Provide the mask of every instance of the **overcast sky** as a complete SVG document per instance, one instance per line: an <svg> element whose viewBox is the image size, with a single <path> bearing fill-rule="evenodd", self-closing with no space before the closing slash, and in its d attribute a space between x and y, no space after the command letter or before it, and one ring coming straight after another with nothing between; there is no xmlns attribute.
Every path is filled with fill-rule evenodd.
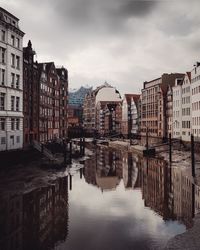
<svg viewBox="0 0 200 250"><path fill-rule="evenodd" d="M98 86L106 81L116 87L122 93L136 93L140 91L145 80L148 81L158 77L163 73L179 72L183 73L192 69L194 63L200 59L200 1L190 0L186 1L182 0L141 1L127 0L0 0L1 6L16 16L20 19L20 28L26 33L24 39L24 46L30 38L37 53L37 59L39 62L50 61L54 61L56 65L63 65L69 70L69 88L76 88L83 85Z"/></svg>

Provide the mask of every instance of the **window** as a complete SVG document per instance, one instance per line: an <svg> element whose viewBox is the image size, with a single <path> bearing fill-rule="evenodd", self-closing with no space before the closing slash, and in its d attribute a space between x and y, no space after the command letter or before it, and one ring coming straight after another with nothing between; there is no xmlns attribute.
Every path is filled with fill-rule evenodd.
<svg viewBox="0 0 200 250"><path fill-rule="evenodd" d="M6 122L5 118L0 118L0 131L5 131L5 120Z"/></svg>
<svg viewBox="0 0 200 250"><path fill-rule="evenodd" d="M20 98L18 97L16 97L16 111L19 111Z"/></svg>
<svg viewBox="0 0 200 250"><path fill-rule="evenodd" d="M14 67L15 67L15 55L13 54L11 54L11 66Z"/></svg>
<svg viewBox="0 0 200 250"><path fill-rule="evenodd" d="M13 146L14 144L14 136L12 135L11 137L10 135L10 139L12 143Z"/></svg>
<svg viewBox="0 0 200 250"><path fill-rule="evenodd" d="M11 45L14 46L15 46L15 39L14 35L11 35Z"/></svg>
<svg viewBox="0 0 200 250"><path fill-rule="evenodd" d="M1 63L4 64L5 64L6 60L6 49L2 48L1 49Z"/></svg>
<svg viewBox="0 0 200 250"><path fill-rule="evenodd" d="M14 111L15 97L16 96L11 96L11 110Z"/></svg>
<svg viewBox="0 0 200 250"><path fill-rule="evenodd" d="M20 39L18 38L16 38L16 47L19 48L20 48Z"/></svg>
<svg viewBox="0 0 200 250"><path fill-rule="evenodd" d="M20 69L20 57L18 56L16 56L16 68L19 69Z"/></svg>
<svg viewBox="0 0 200 250"><path fill-rule="evenodd" d="M14 85L15 78L15 74L13 73L11 73L11 87L14 88L15 86L14 87L15 83Z"/></svg>
<svg viewBox="0 0 200 250"><path fill-rule="evenodd" d="M16 88L19 89L20 76L18 75L16 75Z"/></svg>
<svg viewBox="0 0 200 250"><path fill-rule="evenodd" d="M20 119L18 117L16 120L16 130L19 130L20 126Z"/></svg>
<svg viewBox="0 0 200 250"><path fill-rule="evenodd" d="M3 85L4 87L5 83L5 70L3 69L1 69L1 85Z"/></svg>
<svg viewBox="0 0 200 250"><path fill-rule="evenodd" d="M14 130L15 128L15 119L13 118L11 118L11 130Z"/></svg>
<svg viewBox="0 0 200 250"><path fill-rule="evenodd" d="M5 41L5 31L3 29L1 32L1 40L4 41Z"/></svg>
<svg viewBox="0 0 200 250"><path fill-rule="evenodd" d="M5 110L5 93L0 93L0 110Z"/></svg>
<svg viewBox="0 0 200 250"><path fill-rule="evenodd" d="M6 144L6 138L5 137L1 137L1 145Z"/></svg>
<svg viewBox="0 0 200 250"><path fill-rule="evenodd" d="M19 143L20 143L20 136L17 136L16 138L16 142Z"/></svg>

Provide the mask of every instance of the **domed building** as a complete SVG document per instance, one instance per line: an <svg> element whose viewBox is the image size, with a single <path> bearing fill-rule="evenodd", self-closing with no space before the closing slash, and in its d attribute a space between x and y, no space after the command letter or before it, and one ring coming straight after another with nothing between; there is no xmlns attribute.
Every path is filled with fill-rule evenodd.
<svg viewBox="0 0 200 250"><path fill-rule="evenodd" d="M85 130L91 133L95 132L101 135L107 135L120 133L121 111L121 107L122 101L121 96L118 90L105 82L104 84L98 87L94 90L88 93L85 97L83 107L83 124Z"/></svg>

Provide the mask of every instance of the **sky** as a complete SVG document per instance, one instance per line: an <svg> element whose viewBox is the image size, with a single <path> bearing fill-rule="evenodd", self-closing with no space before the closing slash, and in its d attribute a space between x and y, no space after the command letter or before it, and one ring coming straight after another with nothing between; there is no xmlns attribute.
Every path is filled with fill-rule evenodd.
<svg viewBox="0 0 200 250"><path fill-rule="evenodd" d="M168 73L177 72L184 73L191 70L196 61L200 60L200 0L148 0L144 1L140 0L96 0L0 0L0 6L20 18L19 26L25 32L24 41L24 47L30 39L37 54L37 58L38 62L43 62L54 61L55 65L67 67L69 74L69 88L72 89L87 85L95 87L101 85L106 81L119 90L121 94L128 93L139 93L143 87L143 82L152 80L159 77L164 73Z"/></svg>

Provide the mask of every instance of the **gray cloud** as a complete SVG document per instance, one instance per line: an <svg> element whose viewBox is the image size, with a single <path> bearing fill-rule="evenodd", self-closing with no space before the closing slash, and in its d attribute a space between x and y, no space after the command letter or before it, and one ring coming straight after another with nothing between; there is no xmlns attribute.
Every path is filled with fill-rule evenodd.
<svg viewBox="0 0 200 250"><path fill-rule="evenodd" d="M132 0L128 0L126 1L120 1L119 4L120 2L119 14L123 16L124 17L143 17L147 15L153 11L156 5L160 2L151 0L147 1L148 0L144 1L135 0L137 1Z"/></svg>
<svg viewBox="0 0 200 250"><path fill-rule="evenodd" d="M69 70L70 84L72 88L77 87L83 84L98 85L106 80L117 87L122 93L127 92L138 92L142 87L143 81L158 77L162 73L167 72L188 71L192 66L194 61L198 60L199 48L198 42L200 38L200 18L199 13L200 5L199 1L160 0L156 1L112 0L33 0L1 0L3 7L20 18L20 26L26 34L24 38L24 43L31 39L38 56L36 57L40 61L53 61L57 64L66 66Z"/></svg>

